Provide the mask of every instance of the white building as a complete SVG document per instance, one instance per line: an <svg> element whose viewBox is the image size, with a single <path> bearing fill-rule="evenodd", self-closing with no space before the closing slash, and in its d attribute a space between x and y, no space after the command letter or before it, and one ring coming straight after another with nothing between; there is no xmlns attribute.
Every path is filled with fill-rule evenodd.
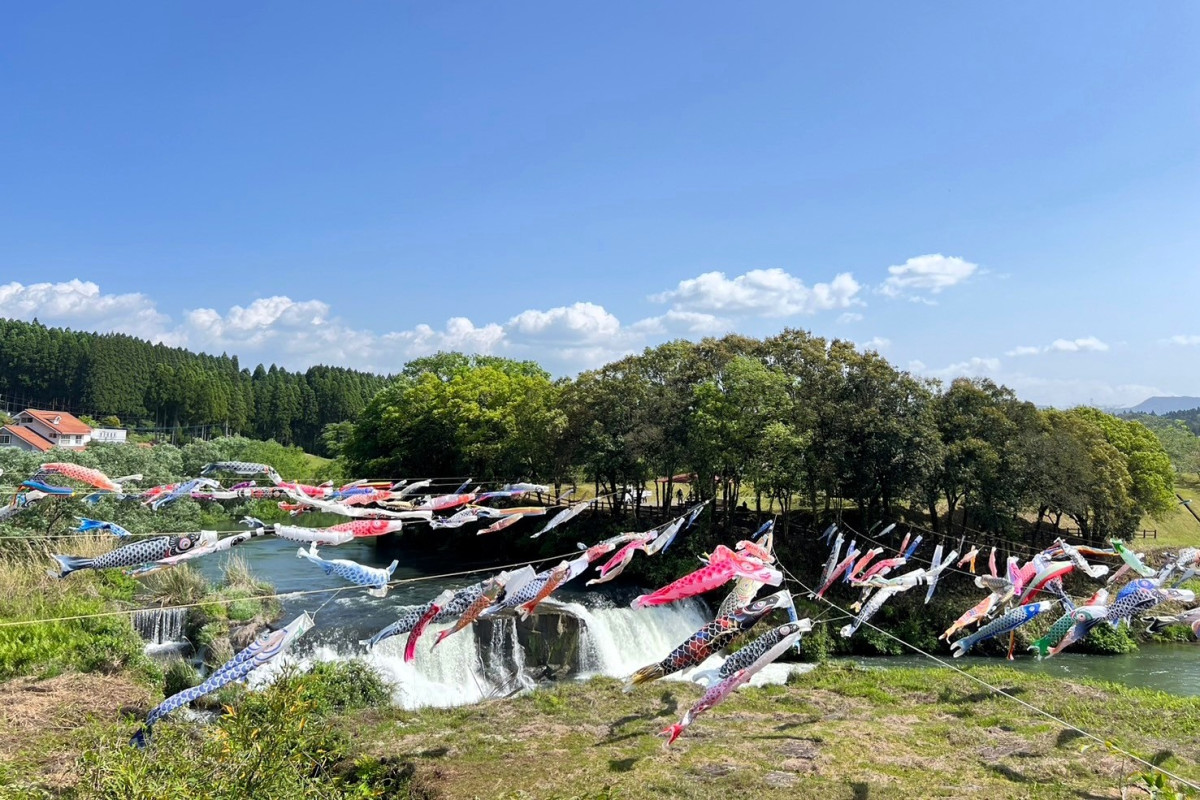
<svg viewBox="0 0 1200 800"><path fill-rule="evenodd" d="M93 429L69 413L64 412L27 409L16 415L14 423L0 428L0 446L15 447L29 451L44 452L52 448L81 449L93 439ZM125 430L101 429L121 434L104 440L124 442Z"/></svg>
<svg viewBox="0 0 1200 800"><path fill-rule="evenodd" d="M127 432L125 429L109 428L95 428L92 432L91 441L102 443L119 444L125 444L127 440Z"/></svg>

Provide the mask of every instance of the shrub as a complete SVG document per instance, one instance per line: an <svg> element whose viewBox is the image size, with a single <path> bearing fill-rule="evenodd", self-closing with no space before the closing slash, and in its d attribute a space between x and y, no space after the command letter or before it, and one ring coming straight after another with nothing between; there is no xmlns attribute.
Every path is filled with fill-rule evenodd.
<svg viewBox="0 0 1200 800"><path fill-rule="evenodd" d="M322 722L323 708L308 695L320 678L287 672L265 691L245 693L214 725L200 727L163 721L156 725L147 750L135 751L123 742L86 752L81 760L79 792L83 796L103 798L205 797L215 800L232 800L251 797L330 798L412 797L412 766L398 762L385 762L359 757L348 737Z"/></svg>
<svg viewBox="0 0 1200 800"><path fill-rule="evenodd" d="M817 624L812 631L804 635L801 640L801 660L824 663L828 660L834 645L830 630L830 624Z"/></svg>
<svg viewBox="0 0 1200 800"><path fill-rule="evenodd" d="M112 610L109 598L125 598L130 594L126 578L118 574L83 573L64 580L49 577L26 560L0 560L0 620L28 622L28 624L0 627L0 680L21 675L47 676L69 670L112 673L128 668L155 682L162 679L160 670L144 656L144 645L127 615L91 616Z"/></svg>
<svg viewBox="0 0 1200 800"><path fill-rule="evenodd" d="M150 575L145 580L145 587L149 591L151 602L160 605L188 605L199 602L211 591L212 587L208 579L186 563Z"/></svg>
<svg viewBox="0 0 1200 800"><path fill-rule="evenodd" d="M1123 625L1115 629L1109 625L1103 623L1093 627L1086 638L1074 647L1079 652L1102 655L1117 655L1132 652L1139 649L1131 634L1128 626Z"/></svg>
<svg viewBox="0 0 1200 800"><path fill-rule="evenodd" d="M326 712L333 711L337 712L368 707L383 707L390 704L391 694L388 686L375 669L360 659L346 661L318 662L304 677L302 683L304 697L313 703L316 708Z"/></svg>
<svg viewBox="0 0 1200 800"><path fill-rule="evenodd" d="M168 697L186 689L194 687L200 683L200 678L195 668L187 662L180 659L170 661L164 672L164 695Z"/></svg>

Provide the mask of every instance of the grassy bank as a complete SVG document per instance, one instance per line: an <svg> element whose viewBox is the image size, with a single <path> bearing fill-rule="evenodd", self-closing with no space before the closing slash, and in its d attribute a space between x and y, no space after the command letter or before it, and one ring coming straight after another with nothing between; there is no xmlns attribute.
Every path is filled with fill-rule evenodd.
<svg viewBox="0 0 1200 800"><path fill-rule="evenodd" d="M652 797L721 798L757 795L835 798L894 797L1119 797L1121 787L1136 780L1137 766L1100 746L1084 749L1085 739L950 671L915 669L868 670L822 666L785 686L745 690L699 720L669 751L652 734L676 720L701 694L696 686L673 683L651 685L625 696L616 682L604 679L472 708L407 714L395 711L353 723L370 754L411 759L428 786L448 797ZM1200 700L1092 683L1068 683L990 667L976 673L1003 689L1197 781L1200 777Z"/></svg>
<svg viewBox="0 0 1200 800"><path fill-rule="evenodd" d="M1142 522L1141 529L1153 530L1157 531L1157 538L1145 539L1138 538L1133 541L1138 550L1152 550L1161 548L1174 549L1186 547L1200 547L1200 524L1183 505L1177 505L1160 519L1147 518ZM1200 514L1200 480L1193 476L1178 476L1175 490L1182 498L1193 501L1192 507Z"/></svg>
<svg viewBox="0 0 1200 800"><path fill-rule="evenodd" d="M658 798L798 797L853 798L985 796L991 798L1119 797L1140 779L1141 766L955 674L941 669L868 670L826 665L783 686L745 689L700 720L669 750L654 734L677 719L701 695L698 686L664 682L624 694L615 680L599 679L459 709L407 712L381 705L379 689L367 675L346 673L293 676L264 692L243 695L217 724L203 725L177 719L159 726L150 752L130 751L125 744L137 721L120 713L150 701L126 685L99 692L78 683L101 680L91 676L63 676L29 702L29 687L17 681L0 687L0 714L18 732L0 752L0 775L30 797L44 790L61 797L237 796L237 791L285 791L295 797L524 798ZM988 667L974 673L993 684L1192 780L1200 780L1200 700L1104 684L1067 682ZM73 700L56 710L48 700L56 691Z"/></svg>
<svg viewBox="0 0 1200 800"><path fill-rule="evenodd" d="M0 556L0 624L0 670L0 680L21 675L44 677L71 670L102 673L133 672L149 681L162 675L142 654L143 643L131 625L129 616L109 613L133 605L139 584L115 570L99 572L85 571L65 581L47 574L47 565L54 563L29 545L22 550L11 548ZM88 556L102 554L112 545L100 537L82 535L72 542L76 554Z"/></svg>

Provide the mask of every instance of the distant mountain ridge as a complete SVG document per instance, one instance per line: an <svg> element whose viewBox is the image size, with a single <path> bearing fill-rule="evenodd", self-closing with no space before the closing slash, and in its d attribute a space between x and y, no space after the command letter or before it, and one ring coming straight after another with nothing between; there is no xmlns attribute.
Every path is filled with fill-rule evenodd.
<svg viewBox="0 0 1200 800"><path fill-rule="evenodd" d="M1141 413L1163 414L1200 408L1200 397L1184 396L1156 396L1146 399L1137 405L1127 409L1128 412Z"/></svg>

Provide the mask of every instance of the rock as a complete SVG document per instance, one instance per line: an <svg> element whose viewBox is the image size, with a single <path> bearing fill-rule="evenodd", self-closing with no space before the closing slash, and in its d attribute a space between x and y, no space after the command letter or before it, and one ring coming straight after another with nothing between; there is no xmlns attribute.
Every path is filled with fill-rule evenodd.
<svg viewBox="0 0 1200 800"><path fill-rule="evenodd" d="M240 651L251 644L268 626L260 621L251 621L244 623L232 625L229 633L229 640L235 652Z"/></svg>
<svg viewBox="0 0 1200 800"><path fill-rule="evenodd" d="M797 777L793 774L782 772L767 772L763 779L766 784L773 788L787 788L793 786L797 781Z"/></svg>

